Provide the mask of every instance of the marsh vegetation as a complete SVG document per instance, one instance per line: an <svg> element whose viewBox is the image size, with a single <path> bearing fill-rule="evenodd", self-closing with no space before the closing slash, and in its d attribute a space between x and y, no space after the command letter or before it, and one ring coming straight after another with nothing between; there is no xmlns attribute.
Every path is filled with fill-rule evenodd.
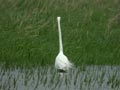
<svg viewBox="0 0 120 90"><path fill-rule="evenodd" d="M120 14L119 5L119 0L91 0L93 1L87 0L0 0L0 90L61 90L120 90L120 57L120 25L119 18ZM69 57L70 61L73 62L76 67L69 72L64 74L63 78L60 78L56 72L53 66L54 66L55 58L58 53L58 37L57 22L56 17L61 15L62 20L61 25L62 30L64 51L65 55Z"/></svg>
<svg viewBox="0 0 120 90"><path fill-rule="evenodd" d="M26 66L45 65L50 65L54 63L55 57L58 53L58 40L57 19L56 21L57 16L61 16L62 20L61 24L63 39L64 52L75 65L85 64L90 65L92 64L97 65L114 65L120 65L120 26L118 22L119 10L119 0L108 0L110 1L102 0L93 0L92 2L87 0L35 0L37 1L31 0L0 0L0 62L4 63L8 66L16 65L19 66Z"/></svg>

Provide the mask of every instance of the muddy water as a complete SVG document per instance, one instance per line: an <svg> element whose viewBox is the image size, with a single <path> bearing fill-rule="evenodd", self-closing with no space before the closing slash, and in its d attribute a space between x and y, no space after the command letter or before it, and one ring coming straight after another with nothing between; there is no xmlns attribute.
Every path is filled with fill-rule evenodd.
<svg viewBox="0 0 120 90"><path fill-rule="evenodd" d="M42 67L29 69L25 68L14 68L8 69L0 68L0 90L120 90L120 66L83 66L72 69L71 71L70 71L66 73L61 76L60 74L55 71L54 67Z"/></svg>

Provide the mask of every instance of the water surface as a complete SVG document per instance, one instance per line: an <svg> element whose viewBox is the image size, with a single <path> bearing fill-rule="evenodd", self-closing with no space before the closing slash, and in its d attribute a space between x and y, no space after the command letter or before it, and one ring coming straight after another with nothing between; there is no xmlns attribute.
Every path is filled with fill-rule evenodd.
<svg viewBox="0 0 120 90"><path fill-rule="evenodd" d="M60 74L55 71L54 67L53 67L47 66L49 67L42 67L29 69L27 68L14 68L6 69L1 67L0 70L0 90L120 90L120 66L81 66L73 69L66 73L62 76L60 76Z"/></svg>

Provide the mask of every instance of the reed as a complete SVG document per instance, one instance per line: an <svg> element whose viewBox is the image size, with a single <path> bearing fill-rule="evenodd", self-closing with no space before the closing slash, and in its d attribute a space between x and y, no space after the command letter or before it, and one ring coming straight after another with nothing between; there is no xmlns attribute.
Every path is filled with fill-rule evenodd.
<svg viewBox="0 0 120 90"><path fill-rule="evenodd" d="M55 61L55 57L58 53L58 39L57 24L56 17L61 15L63 22L61 22L64 46L65 53L69 58L75 65L102 65L100 64L119 65L120 63L120 29L119 31L120 26L117 22L118 17L116 17L119 13L119 5L118 0L108 0L110 1L102 0L93 0L92 2L88 0L70 0L72 1L66 0L35 0L37 1L31 0L0 0L0 63L5 65L6 67L13 66L28 66L32 67L38 65L42 66L47 65L53 65Z"/></svg>

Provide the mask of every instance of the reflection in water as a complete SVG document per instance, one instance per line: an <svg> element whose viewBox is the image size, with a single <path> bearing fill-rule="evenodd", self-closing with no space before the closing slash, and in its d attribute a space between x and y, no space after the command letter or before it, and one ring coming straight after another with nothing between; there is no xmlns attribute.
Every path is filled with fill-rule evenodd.
<svg viewBox="0 0 120 90"><path fill-rule="evenodd" d="M6 69L0 68L0 90L120 90L120 66L84 66L86 67L83 66L76 68L67 73L65 73L61 79L60 75L54 70L54 67L45 67L29 69L23 68L24 69L18 68Z"/></svg>

